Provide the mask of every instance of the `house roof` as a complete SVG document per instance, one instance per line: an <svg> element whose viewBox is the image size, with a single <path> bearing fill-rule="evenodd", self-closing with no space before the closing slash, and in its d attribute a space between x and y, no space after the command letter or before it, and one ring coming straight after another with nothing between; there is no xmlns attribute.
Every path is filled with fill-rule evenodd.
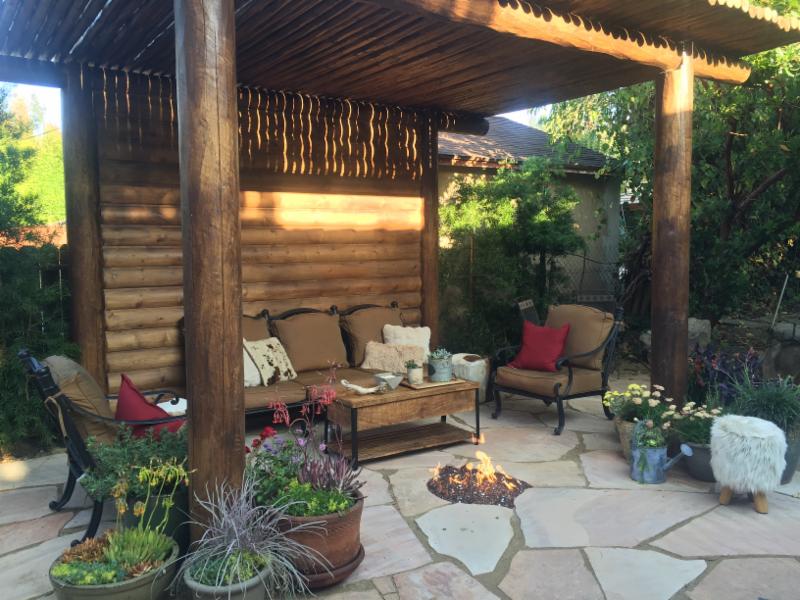
<svg viewBox="0 0 800 600"><path fill-rule="evenodd" d="M468 160L493 162L510 161L518 162L530 157L539 157L554 158L561 164L589 170L597 170L605 165L607 159L603 154L569 142L563 146L555 145L547 133L533 127L516 122L504 117L489 117L489 131L484 136L440 132L439 137L439 154L442 156Z"/></svg>

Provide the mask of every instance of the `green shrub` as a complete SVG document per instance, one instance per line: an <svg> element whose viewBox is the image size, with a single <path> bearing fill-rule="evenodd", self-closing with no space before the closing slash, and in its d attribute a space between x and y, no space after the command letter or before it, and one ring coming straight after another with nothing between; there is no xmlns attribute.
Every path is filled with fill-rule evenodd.
<svg viewBox="0 0 800 600"><path fill-rule="evenodd" d="M235 550L228 555L211 558L205 562L198 562L190 568L189 573L193 580L206 586L227 586L244 582L255 577L269 564L268 558L264 556L243 550Z"/></svg>
<svg viewBox="0 0 800 600"><path fill-rule="evenodd" d="M800 388L792 382L791 378L770 380L756 383L747 376L743 381L735 386L735 397L731 412L747 416L757 417L773 422L785 432L787 436L796 437L800 434Z"/></svg>
<svg viewBox="0 0 800 600"><path fill-rule="evenodd" d="M303 517L328 515L346 511L354 504L354 500L338 490L326 490L314 489L310 483L301 483L294 479L289 484L287 488L283 490L276 502L280 504L287 504L286 514Z"/></svg>
<svg viewBox="0 0 800 600"><path fill-rule="evenodd" d="M93 562L76 561L72 562L60 562L52 568L52 575L67 584L84 586L110 584L123 581L126 577L125 570L114 564L106 562Z"/></svg>
<svg viewBox="0 0 800 600"><path fill-rule="evenodd" d="M141 565L149 566L162 562L168 557L173 545L173 540L159 531L142 527L135 528L120 528L110 533L108 537L108 545L105 551L106 561L110 564L117 565L125 571L130 572Z"/></svg>

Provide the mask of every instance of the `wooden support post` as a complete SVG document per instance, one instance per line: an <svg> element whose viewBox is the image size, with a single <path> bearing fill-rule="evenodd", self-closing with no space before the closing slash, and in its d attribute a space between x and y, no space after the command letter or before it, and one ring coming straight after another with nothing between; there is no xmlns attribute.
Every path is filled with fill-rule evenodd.
<svg viewBox="0 0 800 600"><path fill-rule="evenodd" d="M72 299L72 339L80 345L82 364L103 388L106 384L105 365L104 320L100 220L99 213L99 187L96 132L89 72L78 66L68 69L66 84L62 91L63 150L70 280Z"/></svg>
<svg viewBox="0 0 800 600"><path fill-rule="evenodd" d="M691 188L692 126L694 79L691 54L684 52L682 65L677 69L663 73L656 82L656 133L652 228L652 276L651 309L652 340L651 349L651 381L666 387L666 394L682 403L687 389L689 274Z"/></svg>
<svg viewBox="0 0 800 600"><path fill-rule="evenodd" d="M422 294L422 324L431 327L431 348L436 347L439 342L439 275L438 270L439 248L439 223L438 212L439 208L438 185L438 115L431 114L424 118L421 135L423 157L422 162L421 192L423 199L423 228L421 238Z"/></svg>
<svg viewBox="0 0 800 600"><path fill-rule="evenodd" d="M183 246L186 388L189 404L189 449L193 494L204 495L207 487L226 481L234 485L240 485L244 466L244 414L241 318L241 270L235 48L234 0L175 0L176 70Z"/></svg>

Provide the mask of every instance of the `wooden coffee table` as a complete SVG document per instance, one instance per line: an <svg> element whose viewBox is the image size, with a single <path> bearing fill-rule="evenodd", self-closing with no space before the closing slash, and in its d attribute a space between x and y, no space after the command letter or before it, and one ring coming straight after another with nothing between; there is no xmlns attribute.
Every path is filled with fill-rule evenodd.
<svg viewBox="0 0 800 600"><path fill-rule="evenodd" d="M447 415L468 410L475 410L475 440L480 436L479 399L479 384L471 381L455 380L449 383L418 389L412 389L403 385L389 392L362 396L352 393L340 394L328 408L325 423L325 442L329 443L330 424L350 431L342 440L342 453L352 459L354 469L362 461L375 459L423 449L445 446L473 440L473 432L447 423ZM440 422L425 424L415 424L409 422L436 416L440 417ZM339 450L331 444L330 450Z"/></svg>

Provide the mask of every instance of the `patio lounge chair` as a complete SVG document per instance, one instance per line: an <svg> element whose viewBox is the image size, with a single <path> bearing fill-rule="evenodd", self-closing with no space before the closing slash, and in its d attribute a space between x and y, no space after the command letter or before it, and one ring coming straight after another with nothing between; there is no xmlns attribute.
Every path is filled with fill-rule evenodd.
<svg viewBox="0 0 800 600"><path fill-rule="evenodd" d="M33 382L55 426L61 434L67 451L68 475L61 497L48 505L52 511L61 511L73 495L76 481L96 463L86 447L86 438L91 436L108 443L113 442L118 428L122 425L137 426L153 426L176 421L184 417L172 417L154 420L122 421L106 415L112 414L106 402L117 397L103 395L101 389L84 369L69 359L60 359L59 367L69 365L74 371L74 375L65 386L69 391L69 395L59 387L55 380L50 367L37 360L28 350L24 349L17 354L28 376ZM103 501L94 499L93 511L87 529L81 540L75 540L72 545L96 535L102 517ZM155 390L143 393L157 402L177 398L173 392L166 390ZM98 409L97 400L106 403L105 410Z"/></svg>
<svg viewBox="0 0 800 600"><path fill-rule="evenodd" d="M564 400L597 395L603 396L608 388L608 378L615 351L616 342L622 318L622 309L618 308L614 315L584 305L560 305L550 307L545 325L549 327L560 327L566 323L570 325L563 356L556 361L556 372L533 371L506 366L519 349L519 346L506 347L497 351L493 361L489 385L495 401L495 410L491 417L497 418L502 410L501 392L542 400L548 405L555 403L558 411L558 424L554 430L554 435L560 435L565 425ZM607 407L603 406L606 418L614 418Z"/></svg>

